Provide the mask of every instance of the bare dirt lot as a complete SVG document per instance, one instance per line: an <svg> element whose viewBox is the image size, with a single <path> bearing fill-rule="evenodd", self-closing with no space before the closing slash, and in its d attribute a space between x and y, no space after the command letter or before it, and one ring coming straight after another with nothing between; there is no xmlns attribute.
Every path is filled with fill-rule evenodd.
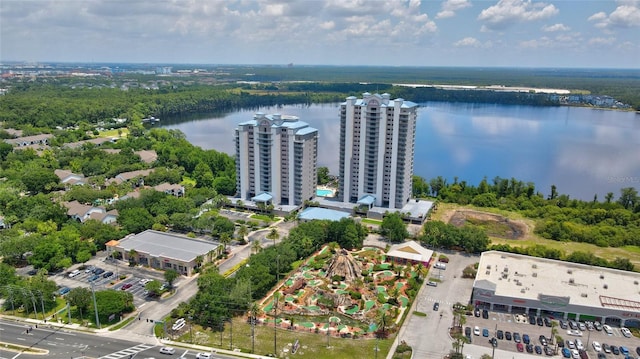
<svg viewBox="0 0 640 359"><path fill-rule="evenodd" d="M486 232L488 236L509 239L521 239L528 233L529 227L524 223L517 220L513 220L497 214L490 213L471 210L455 210L449 217L448 222L453 225L460 227L466 224L471 224L483 228Z"/></svg>

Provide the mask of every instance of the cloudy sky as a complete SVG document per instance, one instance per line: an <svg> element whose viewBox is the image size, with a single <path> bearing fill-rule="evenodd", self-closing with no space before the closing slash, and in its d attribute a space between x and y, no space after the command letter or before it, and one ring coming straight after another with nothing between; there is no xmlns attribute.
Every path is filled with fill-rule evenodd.
<svg viewBox="0 0 640 359"><path fill-rule="evenodd" d="M1 0L0 5L0 61L130 62L149 63L252 64L288 64L427 66L587 67L638 68L640 64L640 0L490 0L485 1L453 0L373 0L65 0Z"/></svg>

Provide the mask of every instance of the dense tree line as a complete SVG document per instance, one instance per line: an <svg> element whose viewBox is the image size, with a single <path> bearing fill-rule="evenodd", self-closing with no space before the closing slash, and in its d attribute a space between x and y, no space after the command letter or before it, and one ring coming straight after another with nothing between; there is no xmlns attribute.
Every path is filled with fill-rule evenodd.
<svg viewBox="0 0 640 359"><path fill-rule="evenodd" d="M275 246L271 246L250 257L247 265L240 268L233 277L225 278L214 268L203 271L198 279L199 290L188 306L181 310L199 314L194 318L199 324L216 330L220 329L219 325L227 319L241 314L249 309L250 301L264 297L273 287L278 279L284 278L286 274L293 269L293 264L300 259L308 257L326 243L333 242L344 248L360 248L366 235L365 228L351 219L343 219L337 222L325 221L314 221L301 223L296 227L292 229L288 237Z"/></svg>
<svg viewBox="0 0 640 359"><path fill-rule="evenodd" d="M537 191L533 183L527 183L514 179L494 178L491 183L484 179L476 186L454 179L454 183L449 183L440 176L428 182L421 178L414 178L414 195L431 195L443 201L465 205L470 204L480 207L488 207L520 212L525 216L536 220L535 232L545 238L562 241L573 241L590 243L605 247L609 246L640 245L640 198L635 188L622 188L618 199L614 199L613 193L609 193L603 201L580 201L558 193L556 187L552 186L550 195L546 198Z"/></svg>
<svg viewBox="0 0 640 359"><path fill-rule="evenodd" d="M484 251L488 248L490 241L486 233L481 229L475 226L467 225L459 227L439 221L430 220L425 223L423 227L423 231L418 240L430 247L439 248L460 249L470 253L479 253Z"/></svg>

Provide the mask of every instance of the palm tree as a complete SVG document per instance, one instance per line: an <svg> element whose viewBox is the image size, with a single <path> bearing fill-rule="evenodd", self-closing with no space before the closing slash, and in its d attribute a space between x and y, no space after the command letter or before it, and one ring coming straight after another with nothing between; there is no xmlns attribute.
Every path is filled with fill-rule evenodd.
<svg viewBox="0 0 640 359"><path fill-rule="evenodd" d="M248 233L248 229L246 225L242 225L238 230L238 236L239 236L242 243L246 243L246 239L245 239Z"/></svg>
<svg viewBox="0 0 640 359"><path fill-rule="evenodd" d="M256 253L256 254L260 252L262 250L262 246L259 240L254 240L252 243L251 248L252 252Z"/></svg>
<svg viewBox="0 0 640 359"><path fill-rule="evenodd" d="M135 249L131 249L128 254L129 256L129 262L131 266L135 265L135 264L137 261L137 257L138 253L137 252Z"/></svg>
<svg viewBox="0 0 640 359"><path fill-rule="evenodd" d="M231 241L231 237L229 234L225 232L226 233L222 233L220 237L220 242L223 246L223 252L226 252L226 247Z"/></svg>
<svg viewBox="0 0 640 359"><path fill-rule="evenodd" d="M195 258L195 262L198 267L202 266L202 265L204 261L204 259L202 255L200 255Z"/></svg>
<svg viewBox="0 0 640 359"><path fill-rule="evenodd" d="M276 242L280 237L279 233L276 228L271 228L271 229L270 233L265 237L268 239L269 239L273 240L273 244L275 247Z"/></svg>

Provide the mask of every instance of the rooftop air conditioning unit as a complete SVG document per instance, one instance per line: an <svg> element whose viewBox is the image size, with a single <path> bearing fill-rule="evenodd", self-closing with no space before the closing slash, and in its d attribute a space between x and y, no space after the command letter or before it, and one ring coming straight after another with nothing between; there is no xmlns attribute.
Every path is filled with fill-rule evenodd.
<svg viewBox="0 0 640 359"><path fill-rule="evenodd" d="M569 284L574 284L574 279L572 278L569 279Z"/></svg>
<svg viewBox="0 0 640 359"><path fill-rule="evenodd" d="M604 275L602 274L600 274L600 279L604 279Z"/></svg>
<svg viewBox="0 0 640 359"><path fill-rule="evenodd" d="M535 272L533 272L532 275L532 277L537 277L537 273Z"/></svg>
<svg viewBox="0 0 640 359"><path fill-rule="evenodd" d="M587 293L581 293L581 297L585 297L584 298L588 297Z"/></svg>
<svg viewBox="0 0 640 359"><path fill-rule="evenodd" d="M604 284L603 287L604 289L608 289L608 285L606 284Z"/></svg>
<svg viewBox="0 0 640 359"><path fill-rule="evenodd" d="M572 270L570 269L568 269L567 272L568 274L572 274Z"/></svg>
<svg viewBox="0 0 640 359"><path fill-rule="evenodd" d="M532 267L533 269L537 269L537 264L533 264Z"/></svg>

